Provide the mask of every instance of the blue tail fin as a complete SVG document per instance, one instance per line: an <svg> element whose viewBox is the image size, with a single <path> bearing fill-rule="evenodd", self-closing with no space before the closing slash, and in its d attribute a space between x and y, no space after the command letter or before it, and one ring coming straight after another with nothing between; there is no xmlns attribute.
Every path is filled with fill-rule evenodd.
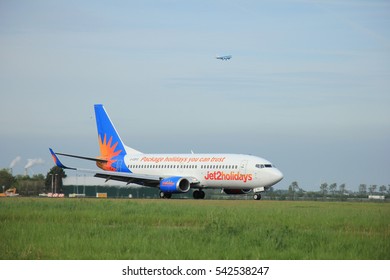
<svg viewBox="0 0 390 280"><path fill-rule="evenodd" d="M98 138L100 150L100 158L107 160L107 164L96 163L99 167L105 170L118 171L128 171L128 169L124 163L124 156L127 154L137 154L142 153L136 150L130 148L125 145L121 139L109 117L102 104L97 104L94 106L95 110L96 121L98 133Z"/></svg>
<svg viewBox="0 0 390 280"><path fill-rule="evenodd" d="M95 108L96 124L97 124L98 136L100 151L101 156L106 157L111 157L122 156L126 155L126 151L125 146L110 119L104 108L102 104L97 104L93 107Z"/></svg>

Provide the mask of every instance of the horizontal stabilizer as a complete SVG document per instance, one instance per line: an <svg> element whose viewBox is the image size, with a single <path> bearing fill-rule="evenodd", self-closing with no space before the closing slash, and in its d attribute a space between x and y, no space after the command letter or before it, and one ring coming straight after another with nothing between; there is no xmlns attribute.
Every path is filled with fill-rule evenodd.
<svg viewBox="0 0 390 280"><path fill-rule="evenodd" d="M75 158L88 160L98 162L106 163L107 161L107 160L96 158L87 157L75 155L69 154L60 153L56 153L54 154L59 155L71 157Z"/></svg>

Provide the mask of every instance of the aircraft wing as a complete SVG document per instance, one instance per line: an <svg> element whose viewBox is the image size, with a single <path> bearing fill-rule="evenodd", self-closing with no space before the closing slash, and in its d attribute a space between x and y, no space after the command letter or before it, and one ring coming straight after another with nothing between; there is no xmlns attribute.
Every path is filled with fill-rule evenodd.
<svg viewBox="0 0 390 280"><path fill-rule="evenodd" d="M132 184L130 183L151 187L159 187L160 181L165 178L170 176L162 176L143 174L136 174L127 172L105 171L101 170L97 170L83 169L70 167L63 165L57 156L57 155L50 147L50 151L54 161L57 166L66 169L74 170L85 173L93 173L95 177L106 179L105 183L110 180L120 181L128 184ZM186 177L191 184L196 184L200 182L194 177ZM70 156L83 159L93 160L93 158L88 158L84 157L65 154L57 153L60 155ZM96 161L100 161L98 158Z"/></svg>
<svg viewBox="0 0 390 280"><path fill-rule="evenodd" d="M158 176L142 174L138 174L123 172L106 171L88 170L77 169L78 171L90 173L94 173L94 177L96 177L106 179L105 182L111 180L124 182L127 184L132 184L130 183L141 185L152 187L158 187L160 182L162 178Z"/></svg>
<svg viewBox="0 0 390 280"><path fill-rule="evenodd" d="M162 176L143 174L138 174L123 172L106 171L102 171L90 170L90 172L95 173L94 176L95 177L106 179L105 183L106 181L112 180L124 182L127 184L134 184L158 188L161 180L165 178L171 176ZM198 184L200 181L193 177L189 177L183 176L188 179L191 185ZM76 169L79 171L83 171L82 169ZM84 170L85 173L88 170Z"/></svg>

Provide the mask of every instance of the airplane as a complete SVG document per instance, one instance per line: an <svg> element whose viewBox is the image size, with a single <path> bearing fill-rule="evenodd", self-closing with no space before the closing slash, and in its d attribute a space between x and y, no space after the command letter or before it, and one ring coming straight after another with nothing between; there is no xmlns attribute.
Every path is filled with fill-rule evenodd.
<svg viewBox="0 0 390 280"><path fill-rule="evenodd" d="M49 149L54 161L57 166L65 169L76 170L86 173L94 173L94 177L103 178L107 181L112 180L121 181L125 183L157 188L160 190L160 198L171 198L172 194L186 193L193 189L193 199L205 199L205 189L219 189L226 194L231 195L254 193L252 198L260 201L262 193L283 179L283 174L272 163L265 159L253 155L235 154L146 154L125 145L121 139L102 104L94 105L100 151L100 156L95 158L55 152L50 148ZM93 161L102 170L90 170L64 166L57 156L64 156Z"/></svg>
<svg viewBox="0 0 390 280"><path fill-rule="evenodd" d="M218 56L217 54L216 59L224 60L227 61L225 60L230 60L232 57L232 55Z"/></svg>

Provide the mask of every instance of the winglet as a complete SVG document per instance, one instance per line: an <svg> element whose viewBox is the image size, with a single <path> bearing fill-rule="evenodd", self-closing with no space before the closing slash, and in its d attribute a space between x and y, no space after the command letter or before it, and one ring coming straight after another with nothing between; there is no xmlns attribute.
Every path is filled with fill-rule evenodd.
<svg viewBox="0 0 390 280"><path fill-rule="evenodd" d="M57 156L51 148L49 148L51 154L54 162L56 165L57 166L61 168L68 169L74 169L75 171L75 168L70 168L62 164L58 157Z"/></svg>

